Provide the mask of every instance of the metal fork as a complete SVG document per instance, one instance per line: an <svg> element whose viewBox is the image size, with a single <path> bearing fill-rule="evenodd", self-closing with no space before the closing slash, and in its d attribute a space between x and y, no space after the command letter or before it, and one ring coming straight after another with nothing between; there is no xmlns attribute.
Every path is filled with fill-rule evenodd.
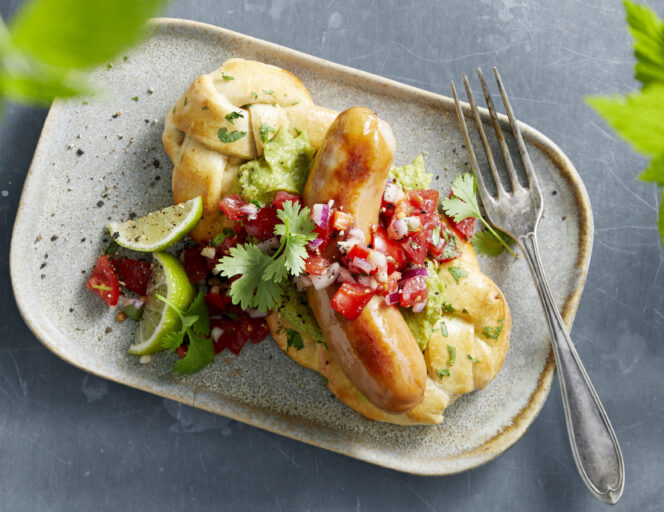
<svg viewBox="0 0 664 512"><path fill-rule="evenodd" d="M621 496L624 486L624 465L621 451L612 426L575 349L554 301L541 264L536 234L543 207L542 194L516 119L508 99L498 70L493 67L495 76L528 182L527 188L520 183L495 111L491 96L480 69L478 74L511 185L511 191L507 191L502 184L467 77L463 74L463 81L476 126L478 130L497 192L495 196L488 191L483 174L480 170L469 135L464 116L453 82L451 86L457 114L484 207L490 222L512 236L519 244L531 271L545 314L552 339L567 428L574 459L580 474L586 485L597 498L609 504L615 504Z"/></svg>

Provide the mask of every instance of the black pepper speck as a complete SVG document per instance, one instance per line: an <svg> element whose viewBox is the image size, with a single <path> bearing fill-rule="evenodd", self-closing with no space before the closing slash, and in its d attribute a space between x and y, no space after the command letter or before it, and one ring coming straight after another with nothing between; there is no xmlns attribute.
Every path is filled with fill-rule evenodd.
<svg viewBox="0 0 664 512"><path fill-rule="evenodd" d="M104 204L105 203L101 200L99 200L96 204L97 207L102 207Z"/></svg>
<svg viewBox="0 0 664 512"><path fill-rule="evenodd" d="M84 154L84 151L80 148L78 148L76 152L77 155L80 156Z"/></svg>

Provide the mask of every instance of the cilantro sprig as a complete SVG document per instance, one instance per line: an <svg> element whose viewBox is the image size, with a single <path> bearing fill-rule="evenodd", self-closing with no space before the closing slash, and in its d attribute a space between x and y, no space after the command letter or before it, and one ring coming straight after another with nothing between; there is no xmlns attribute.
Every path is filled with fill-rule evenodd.
<svg viewBox="0 0 664 512"><path fill-rule="evenodd" d="M167 349L172 353L182 345L186 337L189 341L186 356L174 363L174 372L182 374L191 374L199 371L214 361L214 349L212 340L210 336L210 323L209 314L204 299L204 295L201 290L185 312L175 306L166 298L158 294L155 296L178 314L180 321L180 329L169 333L162 340L162 348Z"/></svg>
<svg viewBox="0 0 664 512"><path fill-rule="evenodd" d="M485 220L481 214L476 194L476 184L475 177L470 173L463 173L455 178L452 188L452 196L442 201L442 206L445 213L457 223L469 218L477 218L486 226L486 230L476 233L470 241L476 252L491 256L496 256L506 249L512 256L517 257L510 247L508 240L512 239L505 234L501 235Z"/></svg>
<svg viewBox="0 0 664 512"><path fill-rule="evenodd" d="M586 97L585 101L625 140L637 151L653 158L648 167L637 177L642 181L654 183L662 187L658 218L658 230L664 246L664 121L664 42L664 22L647 6L624 0L626 19L630 32L634 39L635 71L635 78L642 83L642 90L625 95Z"/></svg>
<svg viewBox="0 0 664 512"><path fill-rule="evenodd" d="M314 225L310 218L310 211L308 207L300 208L298 203L286 201L276 215L281 222L275 226L274 235L280 237L280 248L271 256L264 253L254 244L247 243L230 249L230 256L223 257L215 268L223 277L231 278L240 275L232 284L229 293L233 303L238 304L244 309L252 307L264 313L274 308L282 296L282 284L289 275L296 276L300 275L304 269L304 263L307 257L306 244L315 238Z"/></svg>

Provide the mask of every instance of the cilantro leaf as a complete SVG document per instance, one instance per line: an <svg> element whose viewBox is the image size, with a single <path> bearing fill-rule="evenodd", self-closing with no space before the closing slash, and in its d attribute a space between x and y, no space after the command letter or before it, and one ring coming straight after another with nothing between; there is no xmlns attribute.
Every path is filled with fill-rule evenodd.
<svg viewBox="0 0 664 512"><path fill-rule="evenodd" d="M469 359L472 363L476 364L479 363L479 360L474 357L470 354L467 354L467 359Z"/></svg>
<svg viewBox="0 0 664 512"><path fill-rule="evenodd" d="M630 143L635 150L648 155L655 155L664 151L664 109L664 83L652 83L644 90L623 96L602 97L587 97L586 101L623 139Z"/></svg>
<svg viewBox="0 0 664 512"><path fill-rule="evenodd" d="M163 349L168 349L169 353L174 352L184 341L184 337L185 333L183 329L182 331L173 331L164 336L162 339L161 345Z"/></svg>
<svg viewBox="0 0 664 512"><path fill-rule="evenodd" d="M450 371L447 369L438 369L437 372L438 375L441 379L446 376L450 376Z"/></svg>
<svg viewBox="0 0 664 512"><path fill-rule="evenodd" d="M625 0L624 5L626 12L626 19L630 32L634 39L634 54L637 60L635 67L635 78L645 86L653 82L664 82L664 24L648 6L642 5Z"/></svg>
<svg viewBox="0 0 664 512"><path fill-rule="evenodd" d="M310 217L310 211L308 207L300 208L298 204L291 201L286 201L283 205L282 209L277 211L277 216L283 222L275 226L274 234L282 237L283 253L280 257L283 265L291 275L296 276L300 275L304 269L305 260L308 256L306 249L306 244L317 237L314 231L314 224ZM271 273L275 270L271 268Z"/></svg>
<svg viewBox="0 0 664 512"><path fill-rule="evenodd" d="M222 142L227 143L231 143L236 141L245 136L247 133L243 131L239 131L235 130L231 132L228 132L227 127L223 127L218 130L218 137Z"/></svg>
<svg viewBox="0 0 664 512"><path fill-rule="evenodd" d="M447 346L448 354L449 354L448 365L450 367L454 365L456 360L456 349L455 347L448 344Z"/></svg>
<svg viewBox="0 0 664 512"><path fill-rule="evenodd" d="M651 161L649 165L638 177L641 181L657 183L660 187L664 187L664 150L663 152L655 156Z"/></svg>
<svg viewBox="0 0 664 512"><path fill-rule="evenodd" d="M272 258L262 252L256 245L246 244L230 248L230 255L222 258L216 268L221 275L230 278L240 274L241 277L233 282L229 291L233 304L239 304L244 309L254 307L265 313L274 307L281 295L281 288L279 284L269 279L264 279L265 271L272 262Z"/></svg>
<svg viewBox="0 0 664 512"><path fill-rule="evenodd" d="M480 211L476 196L476 184L474 176L470 173L464 173L457 176L453 182L452 193L452 197L442 200L442 206L446 214L458 223L470 217L478 218L482 217Z"/></svg>
<svg viewBox="0 0 664 512"><path fill-rule="evenodd" d="M211 338L198 336L190 330L188 333L189 341L186 356L178 361L174 365L174 372L181 374L190 374L198 372L206 366L214 361L214 346Z"/></svg>
<svg viewBox="0 0 664 512"><path fill-rule="evenodd" d="M490 339L497 340L503 328L502 324L495 327L487 326L483 327L482 334L485 338Z"/></svg>
<svg viewBox="0 0 664 512"><path fill-rule="evenodd" d="M233 111L226 115L225 114L225 119L231 123L232 124L234 124L234 120L240 118L244 118L244 116L241 112Z"/></svg>
<svg viewBox="0 0 664 512"><path fill-rule="evenodd" d="M290 328L286 328L287 342L287 351L291 346L297 350L303 349L304 345L303 340L300 334L296 331Z"/></svg>
<svg viewBox="0 0 664 512"><path fill-rule="evenodd" d="M443 200L441 204L446 215L453 218L454 222L458 223L468 218L477 218L486 226L488 233L480 236L480 241L478 245L477 241L473 246L477 252L481 252L485 249L484 242L490 243L488 248L492 255L497 255L496 250L492 245L497 244L508 250L512 256L517 257L515 253L511 250L506 239L490 226L486 220L482 217L476 195L476 183L474 175L470 173L463 173L455 178L452 188L452 196ZM493 241L487 241L488 237L494 237Z"/></svg>
<svg viewBox="0 0 664 512"><path fill-rule="evenodd" d="M277 131L272 127L264 123L260 125L259 132L261 139L261 140L264 144L268 142L269 137L269 133L273 133Z"/></svg>
<svg viewBox="0 0 664 512"><path fill-rule="evenodd" d="M470 239L471 244L476 252L491 257L499 256L504 250L504 246L490 231L484 230L476 232L474 236ZM514 240L510 236L499 230L495 230L496 234L507 244L514 244Z"/></svg>
<svg viewBox="0 0 664 512"><path fill-rule="evenodd" d="M448 267L448 271L452 276L456 284L459 284L459 280L462 278L468 277L466 270L461 267Z"/></svg>
<svg viewBox="0 0 664 512"><path fill-rule="evenodd" d="M188 374L195 373L214 361L214 347L210 332L210 325L209 314L204 301L204 293L200 291L185 312L171 304L166 298L157 293L156 297L178 313L181 323L180 329L169 333L162 338L162 347L172 352L182 345L186 336L189 342L186 356L174 364L174 372L182 374Z"/></svg>

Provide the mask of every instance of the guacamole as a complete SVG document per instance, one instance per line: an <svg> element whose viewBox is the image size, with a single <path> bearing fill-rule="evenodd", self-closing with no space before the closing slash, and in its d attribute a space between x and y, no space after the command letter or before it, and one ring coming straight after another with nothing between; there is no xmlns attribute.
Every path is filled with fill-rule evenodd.
<svg viewBox="0 0 664 512"><path fill-rule="evenodd" d="M283 320L292 325L294 329L301 333L309 336L319 343L325 343L323 335L310 307L305 293L298 292L293 282L288 280L284 283L283 290L283 294L280 305L277 308Z"/></svg>
<svg viewBox="0 0 664 512"><path fill-rule="evenodd" d="M419 154L410 164L400 167L391 169L389 176L395 180L405 190L420 190L429 189L433 178L433 174L425 172L423 155Z"/></svg>
<svg viewBox="0 0 664 512"><path fill-rule="evenodd" d="M286 129L280 129L273 138L264 144L264 155L257 159L249 161L242 165L235 179L234 192L239 193L244 200L268 203L272 201L277 191L285 191L297 194L301 194L311 167L315 150L311 146L305 133L301 132L294 138Z"/></svg>
<svg viewBox="0 0 664 512"><path fill-rule="evenodd" d="M428 288L428 297L425 309L419 313L413 313L411 309L401 309L404 319L412 332L421 350L425 349L435 326L442 317L442 313L444 304L444 283L433 268L433 264L428 260L425 263L429 271L429 275L426 279L426 283Z"/></svg>

